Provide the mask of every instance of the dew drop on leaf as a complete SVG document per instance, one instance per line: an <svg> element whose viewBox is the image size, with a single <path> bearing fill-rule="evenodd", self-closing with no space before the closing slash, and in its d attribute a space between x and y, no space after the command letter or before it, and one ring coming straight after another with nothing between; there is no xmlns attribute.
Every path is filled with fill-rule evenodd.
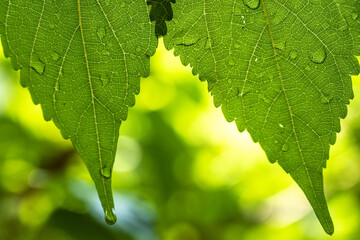
<svg viewBox="0 0 360 240"><path fill-rule="evenodd" d="M258 8L260 4L260 0L244 0L244 4L249 8L253 10L257 9Z"/></svg>
<svg viewBox="0 0 360 240"><path fill-rule="evenodd" d="M210 49L211 47L211 41L208 37L205 43L205 47L206 49Z"/></svg>
<svg viewBox="0 0 360 240"><path fill-rule="evenodd" d="M103 168L102 167L101 175L105 178L110 179L111 177L111 168L106 166Z"/></svg>
<svg viewBox="0 0 360 240"><path fill-rule="evenodd" d="M43 75L43 74L45 70L45 62L44 64L41 60L33 61L35 60L31 61L30 67L35 70L35 72L41 75Z"/></svg>
<svg viewBox="0 0 360 240"><path fill-rule="evenodd" d="M286 47L286 41L283 41L275 44L275 48L280 50L284 51Z"/></svg>
<svg viewBox="0 0 360 240"><path fill-rule="evenodd" d="M310 49L309 52L309 56L310 60L314 63L319 64L323 63L325 61L327 54L326 56L326 52L324 48L325 47L322 47L316 50L314 49Z"/></svg>
<svg viewBox="0 0 360 240"><path fill-rule="evenodd" d="M139 52L137 53L141 52L142 49L139 45L136 49L136 52Z"/></svg>
<svg viewBox="0 0 360 240"><path fill-rule="evenodd" d="M115 209L113 208L112 207L109 211L109 209L105 209L105 220L107 224L112 225L116 223L117 218L115 213Z"/></svg>
<svg viewBox="0 0 360 240"><path fill-rule="evenodd" d="M298 55L296 51L291 51L290 56L290 57L292 60L296 59Z"/></svg>
<svg viewBox="0 0 360 240"><path fill-rule="evenodd" d="M56 62L57 61L59 60L60 56L58 53L53 51L51 54L51 59Z"/></svg>
<svg viewBox="0 0 360 240"><path fill-rule="evenodd" d="M120 7L123 8L125 7L125 3L121 3Z"/></svg>
<svg viewBox="0 0 360 240"><path fill-rule="evenodd" d="M271 81L273 81L274 75L271 73L268 74L268 79Z"/></svg>
<svg viewBox="0 0 360 240"><path fill-rule="evenodd" d="M289 150L289 146L286 144L284 144L282 148L283 153L284 152L287 152Z"/></svg>
<svg viewBox="0 0 360 240"><path fill-rule="evenodd" d="M321 102L324 104L327 104L331 102L333 98L333 96L324 96L321 98Z"/></svg>
<svg viewBox="0 0 360 240"><path fill-rule="evenodd" d="M99 28L97 31L98 36L100 39L101 40L105 37L106 33L106 32L105 28Z"/></svg>
<svg viewBox="0 0 360 240"><path fill-rule="evenodd" d="M228 62L229 65L232 66L235 64L233 59L231 57L230 60Z"/></svg>
<svg viewBox="0 0 360 240"><path fill-rule="evenodd" d="M357 14L359 13L353 12L352 15L352 19L355 20L357 19L359 15Z"/></svg>
<svg viewBox="0 0 360 240"><path fill-rule="evenodd" d="M324 29L328 29L330 26L331 25L327 22L323 22L322 25L322 26Z"/></svg>
<svg viewBox="0 0 360 240"><path fill-rule="evenodd" d="M103 74L100 79L103 86L104 86L108 85L110 81L110 77L106 74Z"/></svg>
<svg viewBox="0 0 360 240"><path fill-rule="evenodd" d="M56 25L52 23L50 23L49 26L50 29L53 30L56 28Z"/></svg>

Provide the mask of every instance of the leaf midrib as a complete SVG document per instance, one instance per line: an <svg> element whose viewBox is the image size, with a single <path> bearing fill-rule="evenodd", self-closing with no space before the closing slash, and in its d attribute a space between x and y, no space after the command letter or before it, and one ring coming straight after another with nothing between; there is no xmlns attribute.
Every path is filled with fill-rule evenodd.
<svg viewBox="0 0 360 240"><path fill-rule="evenodd" d="M306 174L309 180L311 187L311 189L313 193L319 208L321 209L321 205L319 201L318 197L315 191L313 183L310 177L309 170L305 161L299 141L295 127L294 118L288 97L286 91L284 83L283 78L278 59L278 56L270 24L270 22L265 5L264 0L261 0L261 4L263 8L264 13L269 32L269 37L270 37L275 59L276 65L281 83L282 88L288 107L289 113L291 120L293 132L289 135L289 139L293 133L294 134L296 141L299 153L302 160L302 163L306 171ZM326 224L329 230L330 227L327 218L323 215L322 211L320 211L320 213L325 221ZM304 25L302 21L298 18L302 23ZM311 33L313 31L311 31L307 28Z"/></svg>
<svg viewBox="0 0 360 240"><path fill-rule="evenodd" d="M87 54L86 46L83 29L82 20L81 9L81 5L80 0L77 0L78 6L79 23L82 41L83 48L84 52L84 56L86 64L87 72L91 94L91 99L93 107L94 119L94 123L96 132L97 144L98 152L99 156L100 168L101 174L103 170L103 164L101 151L100 140L99 132L98 127L96 111L95 102L94 90L93 89L90 70L89 65ZM99 177L101 178L102 183L107 206L108 209L112 209L109 205L109 198L108 198L104 180L103 176Z"/></svg>

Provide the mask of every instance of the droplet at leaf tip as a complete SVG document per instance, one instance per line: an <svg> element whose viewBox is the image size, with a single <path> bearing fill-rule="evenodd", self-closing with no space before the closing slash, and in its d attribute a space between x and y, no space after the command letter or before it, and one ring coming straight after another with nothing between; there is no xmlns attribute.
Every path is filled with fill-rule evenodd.
<svg viewBox="0 0 360 240"><path fill-rule="evenodd" d="M117 219L116 212L115 214L115 209L113 208L109 209L105 209L105 220L108 225L114 225L116 223Z"/></svg>

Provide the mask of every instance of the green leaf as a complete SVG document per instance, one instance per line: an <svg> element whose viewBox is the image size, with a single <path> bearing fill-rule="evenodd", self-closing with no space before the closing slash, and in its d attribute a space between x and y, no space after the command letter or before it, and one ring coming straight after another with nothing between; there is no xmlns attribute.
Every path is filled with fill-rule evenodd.
<svg viewBox="0 0 360 240"><path fill-rule="evenodd" d="M74 1L40 0L3 0L0 4L1 37L5 55L10 57L15 68L21 70L21 84L28 88L35 104L40 103L46 120L53 120L65 138L70 138L86 165L96 186L106 217L106 221L111 224L115 223L116 219L111 188L111 176L121 121L126 120L128 108L135 104L134 94L138 94L140 77L147 77L149 73L149 56L154 54L157 44L154 29L149 19L149 10L144 0L113 1L105 0L80 0Z"/></svg>
<svg viewBox="0 0 360 240"><path fill-rule="evenodd" d="M152 6L151 8L150 15L150 19L151 21L155 21L155 34L157 37L164 36L167 34L167 28L166 21L171 21L173 17L173 13L171 3L175 3L177 1L175 0L147 0L147 4Z"/></svg>
<svg viewBox="0 0 360 240"><path fill-rule="evenodd" d="M326 232L332 234L334 229L324 195L322 169L326 167L326 161L329 157L329 146L336 141L336 133L340 131L340 119L347 115L347 105L353 96L350 74L359 74L359 65L354 55L360 51L354 49L354 42L358 42L359 25L349 21L357 18L353 13L359 1L312 0L291 1L279 0L245 0L241 1L229 0L218 1L212 0L195 1L191 0L182 0L173 5L174 19L168 25L168 34L165 38L165 44L168 50L174 48L174 54L179 55L184 66L190 64L193 69L193 74L208 82L208 89L214 97L215 107L221 107L227 121L235 121L240 131L248 130L255 142L259 142L272 163L277 162L296 182L304 192Z"/></svg>

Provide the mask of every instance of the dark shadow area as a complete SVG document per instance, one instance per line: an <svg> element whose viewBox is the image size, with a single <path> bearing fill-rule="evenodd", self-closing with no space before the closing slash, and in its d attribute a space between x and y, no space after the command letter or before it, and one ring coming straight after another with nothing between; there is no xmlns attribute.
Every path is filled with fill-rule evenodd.
<svg viewBox="0 0 360 240"><path fill-rule="evenodd" d="M166 21L171 21L173 17L173 13L172 6L171 4L176 2L176 0L147 0L147 4L152 6L151 8L150 15L150 19L151 21L155 21L155 35L158 37L165 36L167 33L167 28Z"/></svg>

